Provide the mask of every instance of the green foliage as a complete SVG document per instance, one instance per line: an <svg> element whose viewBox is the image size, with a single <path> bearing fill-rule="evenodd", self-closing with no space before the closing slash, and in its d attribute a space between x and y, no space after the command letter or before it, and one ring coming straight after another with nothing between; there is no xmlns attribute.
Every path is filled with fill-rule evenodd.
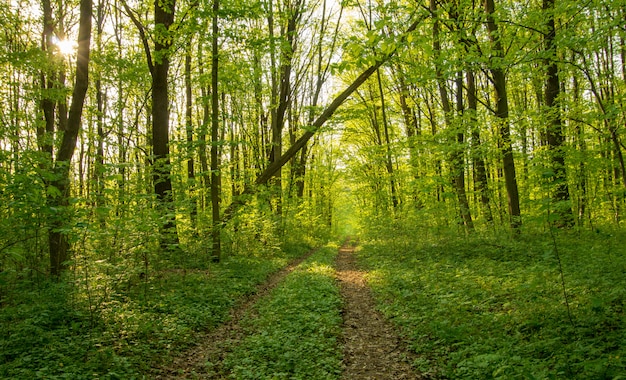
<svg viewBox="0 0 626 380"><path fill-rule="evenodd" d="M360 259L370 270L369 281L375 291L382 311L402 328L412 341L412 346L420 358L415 364L420 370L433 372L448 378L479 379L606 379L619 378L626 373L625 345L626 259L624 250L626 235L623 231L614 231L613 235L583 231L561 232L555 241L563 267L566 289L573 318L570 322L561 286L560 274L553 241L544 232L514 241L502 236L458 236L440 231L438 235L416 232L374 237L360 252Z"/></svg>
<svg viewBox="0 0 626 380"><path fill-rule="evenodd" d="M341 301L335 282L332 264L337 251L337 246L328 246L321 249L299 266L265 299L260 302L255 310L256 318L251 316L245 323L249 334L226 359L226 365L232 372L234 378L241 379L323 379L336 378L340 371L341 351L337 341L342 320L340 313Z"/></svg>
<svg viewBox="0 0 626 380"><path fill-rule="evenodd" d="M0 377L19 379L47 378L51 379L124 378L136 378L152 370L154 363L162 364L172 350L178 351L193 343L197 333L214 327L225 319L229 310L242 295L254 292L256 284L264 281L268 275L286 264L288 257L302 254L305 250L301 247L292 252L274 251L263 256L247 255L228 256L220 265L206 264L204 270L192 269L165 269L158 271L141 272L139 268L122 270L117 264L130 262L118 257L116 264L104 260L89 263L89 268L80 265L66 282L53 283L49 282L12 289L19 297L7 297L0 311Z"/></svg>

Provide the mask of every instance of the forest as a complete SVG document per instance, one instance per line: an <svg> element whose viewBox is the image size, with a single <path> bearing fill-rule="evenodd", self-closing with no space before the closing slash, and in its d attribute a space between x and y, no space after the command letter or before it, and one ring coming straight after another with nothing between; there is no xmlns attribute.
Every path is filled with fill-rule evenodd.
<svg viewBox="0 0 626 380"><path fill-rule="evenodd" d="M303 379L413 378L418 379L626 379L626 160L626 0L8 0L0 2L0 187L0 379L164 379L168 378ZM348 329L365 322L349 323L351 280L343 276L356 273L374 314L382 316L406 354L407 369L385 376L350 372ZM372 346L367 356L385 356L394 349Z"/></svg>

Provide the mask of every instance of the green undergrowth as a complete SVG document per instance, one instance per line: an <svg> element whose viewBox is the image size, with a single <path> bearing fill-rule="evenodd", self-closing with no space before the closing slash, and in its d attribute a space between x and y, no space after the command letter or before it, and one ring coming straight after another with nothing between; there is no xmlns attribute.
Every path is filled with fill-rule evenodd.
<svg viewBox="0 0 626 380"><path fill-rule="evenodd" d="M304 254L309 248L295 245L285 250L277 250L261 255L233 255L225 258L221 264L207 264L204 269L165 269L112 284L108 277L108 295L97 288L105 286L104 280L91 282L91 291L72 285L71 281L31 285L26 289L13 289L18 296L0 308L0 378L23 379L119 379L150 378L156 365L165 365L172 352L178 352L193 343L198 334L224 321L230 308L244 295L250 293L273 272L285 266L291 258Z"/></svg>
<svg viewBox="0 0 626 380"><path fill-rule="evenodd" d="M249 317L243 322L247 331L247 336L225 360L225 366L230 369L232 378L241 379L337 379L340 372L341 349L337 340L341 331L341 298L336 284L332 265L337 252L337 246L326 246L318 251L289 274L282 283L275 288L269 296L258 303L255 311L256 317Z"/></svg>
<svg viewBox="0 0 626 380"><path fill-rule="evenodd" d="M373 238L365 244L359 254L361 262L369 271L368 280L376 293L380 309L406 333L419 357L415 364L419 370L436 378L467 379L626 379L626 232L557 231L554 237L548 232L526 233L514 240L508 237L455 234L397 230L384 237Z"/></svg>

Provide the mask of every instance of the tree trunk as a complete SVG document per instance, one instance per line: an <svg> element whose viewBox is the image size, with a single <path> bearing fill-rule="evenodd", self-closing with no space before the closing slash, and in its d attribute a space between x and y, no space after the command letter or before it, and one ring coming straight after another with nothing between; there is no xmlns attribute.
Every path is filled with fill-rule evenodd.
<svg viewBox="0 0 626 380"><path fill-rule="evenodd" d="M439 23L436 19L433 25L433 48L435 56L435 73L436 77L444 114L444 118L447 130L452 132L456 129L456 133L450 133L451 138L452 152L449 156L452 170L453 183L459 206L459 215L465 226L468 230L474 230L473 222L470 211L465 189L465 175L462 145L464 141L464 135L460 125L454 126L453 113L446 85L446 79L443 75L443 71L440 64L441 50ZM463 109L462 98L462 84L457 81L457 112L461 113ZM436 13L437 9L435 0L431 0L430 5L431 12Z"/></svg>
<svg viewBox="0 0 626 380"><path fill-rule="evenodd" d="M282 154L282 144L283 132L286 114L292 102L291 100L292 94L291 78L293 54L296 47L297 39L297 27L302 14L302 0L297 0L287 6L288 21L286 29L281 37L282 42L279 46L280 52L280 65L278 79L278 83L272 85L273 90L272 93L276 94L275 88L277 87L277 98L275 103L272 108L272 118L271 122L272 138L272 147L269 162L272 163ZM280 168L276 173L271 185L275 188L276 206L276 214L282 215L282 181ZM270 14L268 18L268 24L273 34L273 15Z"/></svg>
<svg viewBox="0 0 626 380"><path fill-rule="evenodd" d="M553 199L556 204L556 211L559 218L559 225L566 226L571 226L574 221L571 207L564 152L565 138L563 134L561 111L558 101L561 91L559 80L559 72L556 59L555 29L554 0L543 0L543 11L547 20L544 35L544 51L546 55L544 63L546 69L545 98L546 114L548 118L546 132L547 141L553 173L552 182Z"/></svg>
<svg viewBox="0 0 626 380"><path fill-rule="evenodd" d="M195 194L196 190L195 176L194 157L195 152L193 134L193 106L192 89L191 66L191 51L192 39L190 38L188 42L188 47L186 51L185 58L184 74L185 78L185 126L187 146L187 185L189 194L191 227L195 232L197 221L197 203Z"/></svg>
<svg viewBox="0 0 626 380"><path fill-rule="evenodd" d="M384 90L382 85L382 81L379 68L376 72L377 81L381 103L381 114L383 126L383 135L385 139L384 142L386 157L385 165L387 173L389 176L392 205L394 211L398 208L399 204L396 186L396 181L394 175L393 165L390 142L389 131Z"/></svg>
<svg viewBox="0 0 626 380"><path fill-rule="evenodd" d="M474 227L473 221L471 215L470 208L465 188L465 167L464 152L465 136L462 124L456 125L456 147L452 153L451 159L454 172L454 182L459 203L460 213L465 225L468 230L473 231ZM464 109L463 100L463 83L462 72L459 72L456 80L457 94L457 112L460 117Z"/></svg>
<svg viewBox="0 0 626 380"><path fill-rule="evenodd" d="M477 106L478 102L476 92L475 77L472 71L468 69L467 76L468 112L470 112L470 124L472 139L472 157L474 165L475 181L475 188L480 197L484 217L487 222L491 223L493 220L490 204L490 199L489 195L485 161L481 149L481 141L477 118Z"/></svg>
<svg viewBox="0 0 626 380"><path fill-rule="evenodd" d="M69 174L72 157L74 153L81 125L83 108L89 82L88 73L90 57L90 50L92 7L92 0L80 0L80 13L75 83L73 88L71 105L66 129L63 133L61 144L57 152L54 168L55 175L49 186L56 189L57 196L52 196L47 203L51 209L63 209L68 207L70 194L69 183ZM69 244L66 233L63 228L68 222L61 217L57 217L53 219L48 238L49 242L50 270L52 275L58 276L66 267L69 256Z"/></svg>
<svg viewBox="0 0 626 380"><path fill-rule="evenodd" d="M218 151L219 151L219 107L218 74L219 54L218 37L219 27L218 22L219 0L214 0L213 5L212 28L212 59L211 82L211 148L210 152L211 178L212 229L212 249L211 253L213 262L219 262L221 259L221 235L220 212L221 195Z"/></svg>
<svg viewBox="0 0 626 380"><path fill-rule="evenodd" d="M327 0L323 0L322 5L322 11L318 43L316 46L316 74L314 80L314 89L306 123L309 125L313 123L315 118L314 110L317 108L322 87L327 78L328 73L330 66L331 58L335 50L338 34L338 29L340 25L343 13L343 4L340 8L337 20L336 28L330 50L328 53L329 57L326 63L323 62L323 56L324 52L323 47L324 36L326 35L327 25L328 19L326 18ZM294 160L293 176L295 183L296 191L296 195L300 200L304 196L306 165L308 157L307 146L305 145L301 150L299 159Z"/></svg>
<svg viewBox="0 0 626 380"><path fill-rule="evenodd" d="M505 183L507 194L509 217L510 226L515 233L519 232L522 222L519 201L519 195L510 132L510 128L508 120L509 114L508 96L506 86L506 79L503 67L501 66L504 53L500 38L499 30L494 18L495 6L493 0L485 0L484 6L487 16L487 30L492 44L492 48L496 59L491 59L489 70L491 74L496 100L496 106L495 115L499 120L499 128L501 144L501 150Z"/></svg>
<svg viewBox="0 0 626 380"><path fill-rule="evenodd" d="M46 54L50 67L46 67L46 71L42 71L41 76L41 87L43 94L40 103L40 107L43 113L45 128L38 127L37 131L39 150L48 155L48 159L52 162L53 156L53 138L55 127L55 103L52 99L50 92L54 87L54 78L55 74L52 37L54 33L54 22L52 18L52 10L50 0L42 0L43 16L42 50L46 51Z"/></svg>
<svg viewBox="0 0 626 380"><path fill-rule="evenodd" d="M162 215L166 217L161 229L161 248L170 251L177 248L179 242L176 225L175 208L172 191L171 172L171 166L169 154L169 96L168 85L170 48L173 44L169 32L174 20L175 0L158 1L154 0L154 16L156 32L154 50L155 59L151 62L152 86L152 107L151 111L152 121L153 167L153 173L154 189Z"/></svg>
<svg viewBox="0 0 626 380"><path fill-rule="evenodd" d="M209 99L210 88L207 86L201 85L202 113L202 125L198 134L198 152L201 174L202 185L205 191L200 191L201 197L199 201L201 210L204 211L207 204L204 194L206 194L206 189L210 189L210 182L209 159L207 155L207 131L210 124L211 112L210 114L211 107ZM198 45L198 62L204 62L203 45L200 41ZM199 77L204 77L204 72L203 65L199 65Z"/></svg>
<svg viewBox="0 0 626 380"><path fill-rule="evenodd" d="M105 139L104 126L104 95L102 89L102 81L99 75L95 82L96 92L97 114L97 142L94 172L94 182L96 187L95 192L95 203L100 226L104 228L106 220L103 208L105 204L105 200L104 191L105 187L104 174L104 143ZM96 40L98 52L102 52L102 38L104 19L104 2L100 0L97 7L97 38Z"/></svg>
<svg viewBox="0 0 626 380"><path fill-rule="evenodd" d="M400 105L405 125L409 154L409 163L413 180L417 180L419 177L419 171L418 154L415 142L415 138L420 132L418 128L417 116L414 111L409 105L408 100L410 95L409 93L409 89L406 83L405 74L399 65L398 67L399 97ZM417 194L413 193L413 197L417 200Z"/></svg>

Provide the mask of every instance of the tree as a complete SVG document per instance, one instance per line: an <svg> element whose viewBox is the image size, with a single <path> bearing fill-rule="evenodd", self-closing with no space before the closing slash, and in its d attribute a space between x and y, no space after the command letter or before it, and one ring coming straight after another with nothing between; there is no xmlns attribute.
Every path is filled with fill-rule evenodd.
<svg viewBox="0 0 626 380"><path fill-rule="evenodd" d="M325 108L306 131L279 157L274 160L265 170L258 175L254 183L257 186L267 184L270 179L288 162L297 154L346 100L351 95L378 69L396 54L397 49L395 47L391 52L376 58L373 64L366 69L344 90L334 98L330 104ZM222 224L227 223L233 216L237 209L241 207L245 202L242 197L236 197L231 203L224 212L222 218ZM399 39L400 43L396 46L401 46L406 40L408 34L414 31L421 22L424 16L417 18L405 31ZM248 195L255 193L255 187L249 186L244 189L241 195Z"/></svg>
<svg viewBox="0 0 626 380"><path fill-rule="evenodd" d="M170 101L168 84L171 50L173 43L172 27L174 22L175 12L175 0L167 0L163 1L155 0L153 5L154 19L154 30L153 34L154 50L150 46L146 31L126 2L122 2L128 15L138 29L144 48L147 62L152 81L151 101L152 141L153 153L151 158L152 164L152 176L154 191L163 220L161 224L161 248L168 251L176 248L179 244L179 240L176 225L175 209L172 190L170 150L169 143L170 111Z"/></svg>
<svg viewBox="0 0 626 380"><path fill-rule="evenodd" d="M213 0L212 17L212 40L211 99L211 147L210 151L211 183L212 226L212 258L214 262L219 262L221 258L221 236L220 213L220 207L221 189L218 154L219 144L219 101L218 80L219 50L218 39L219 27L218 22L219 0Z"/></svg>
<svg viewBox="0 0 626 380"><path fill-rule="evenodd" d="M571 207L565 160L565 140L563 132L563 124L559 102L561 90L557 57L555 18L555 0L543 0L542 7L546 21L546 29L543 37L545 55L544 64L546 70L545 91L545 102L547 118L546 138L550 155L552 170L553 198L557 205L557 212L560 219L559 223L565 226L573 224L573 217Z"/></svg>
<svg viewBox="0 0 626 380"><path fill-rule="evenodd" d="M441 49L439 22L438 20L436 2L433 0L430 1L431 12L436 16L433 25L433 46L435 66L435 73L439 90L446 128L449 132L450 138L451 151L450 157L454 187L459 204L459 210L461 219L466 227L470 230L474 228L469 205L465 189L464 148L463 150L464 138L463 127L460 121L455 121L453 112L446 85L446 79L443 75L443 70L441 66ZM462 74L460 71L455 82L457 91L456 100L457 107L456 108L457 116L460 117L464 109L463 102L463 91ZM453 21L458 24L458 18L456 14L456 9L453 9Z"/></svg>
<svg viewBox="0 0 626 380"><path fill-rule="evenodd" d="M48 201L48 206L54 210L64 210L69 206L70 192L70 165L76 146L78 136L81 126L84 102L89 82L89 69L91 36L92 0L80 0L80 15L75 80L66 128L63 132L61 143L56 153L53 170L53 178L48 187L48 192L51 196ZM57 214L52 220L48 237L49 245L50 267L51 274L57 276L66 268L69 257L69 245L65 215ZM51 115L46 115L46 123L49 123L47 118ZM47 4L46 9L49 4L48 0L43 1ZM52 21L45 17L46 22Z"/></svg>
<svg viewBox="0 0 626 380"><path fill-rule="evenodd" d="M485 0L484 5L486 16L486 26L492 46L493 54L490 58L489 69L496 99L496 104L495 115L498 119L503 169L507 194L510 223L511 228L517 232L522 222L519 201L519 195L509 122L509 109L506 76L503 65L504 51L502 45L499 29L495 19L495 5L493 0Z"/></svg>

